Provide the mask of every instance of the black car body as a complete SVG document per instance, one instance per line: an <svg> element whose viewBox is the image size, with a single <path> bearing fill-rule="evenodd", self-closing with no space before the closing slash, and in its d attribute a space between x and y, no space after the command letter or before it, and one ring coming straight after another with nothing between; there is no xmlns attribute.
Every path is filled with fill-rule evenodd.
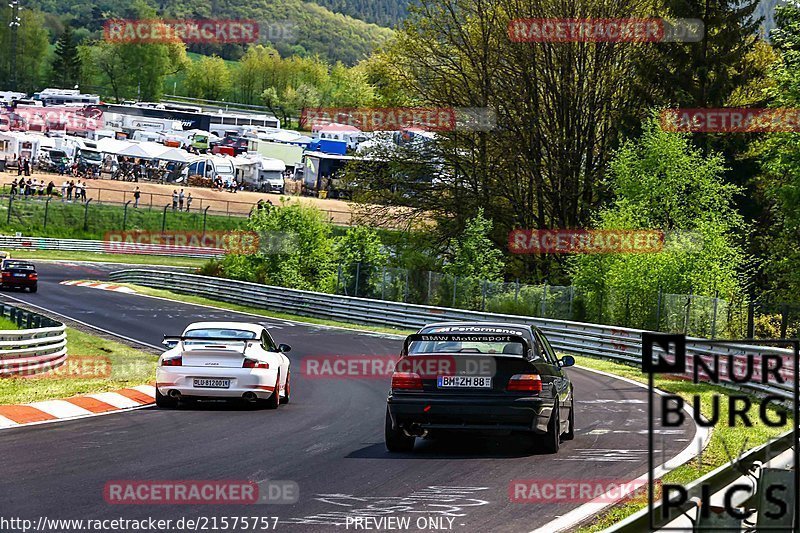
<svg viewBox="0 0 800 533"><path fill-rule="evenodd" d="M534 445L552 453L557 452L561 438L570 439L574 436L573 386L563 368L574 364L574 358L566 355L560 360L538 327L515 324L485 323L444 323L425 326L419 333L408 337L392 378L392 387L387 400L385 435L387 448L391 451L411 451L415 438L446 431L463 431L520 433Z"/></svg>
<svg viewBox="0 0 800 533"><path fill-rule="evenodd" d="M30 262L11 259L4 259L0 270L1 282L2 288L18 288L27 289L31 292L36 292L38 287L38 275L34 265Z"/></svg>

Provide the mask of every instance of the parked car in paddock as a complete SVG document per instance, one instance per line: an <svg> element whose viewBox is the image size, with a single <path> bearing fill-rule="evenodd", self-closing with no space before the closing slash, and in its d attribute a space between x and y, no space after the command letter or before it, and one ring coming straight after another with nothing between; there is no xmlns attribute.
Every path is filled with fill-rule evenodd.
<svg viewBox="0 0 800 533"><path fill-rule="evenodd" d="M3 259L0 268L0 287L3 289L15 288L22 289L26 289L33 293L37 292L38 288L38 274L33 263L25 261L10 259Z"/></svg>
<svg viewBox="0 0 800 533"><path fill-rule="evenodd" d="M454 322L428 325L406 339L392 378L385 418L385 445L390 452L407 452L412 451L417 437L432 437L438 433L459 431L519 435L530 445L549 453L558 453L561 440L574 439L574 396L573 385L564 369L575 364L573 356L558 357L539 328L519 324Z"/></svg>
<svg viewBox="0 0 800 533"><path fill-rule="evenodd" d="M160 407L174 407L182 400L215 399L240 400L262 403L267 407L273 409L290 402L290 361L286 355L292 348L285 344L276 345L267 329L259 324L228 322L201 322L189 325L180 336L164 336L164 344L170 348L159 358L156 374L156 404Z"/></svg>

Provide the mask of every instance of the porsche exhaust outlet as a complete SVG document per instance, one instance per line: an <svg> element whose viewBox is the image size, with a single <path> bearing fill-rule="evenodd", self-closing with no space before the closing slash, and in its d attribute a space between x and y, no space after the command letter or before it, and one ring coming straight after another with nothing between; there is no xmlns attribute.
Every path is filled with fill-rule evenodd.
<svg viewBox="0 0 800 533"><path fill-rule="evenodd" d="M245 400L250 402L254 402L258 399L257 398L256 394L253 392L245 392L242 397Z"/></svg>
<svg viewBox="0 0 800 533"><path fill-rule="evenodd" d="M176 399L180 399L181 395L180 391L174 389L169 392L169 396L172 398Z"/></svg>

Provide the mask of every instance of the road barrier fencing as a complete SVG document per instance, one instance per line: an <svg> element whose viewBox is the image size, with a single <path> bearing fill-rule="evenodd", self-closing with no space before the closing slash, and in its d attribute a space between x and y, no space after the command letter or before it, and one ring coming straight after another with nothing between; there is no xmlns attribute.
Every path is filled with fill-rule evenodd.
<svg viewBox="0 0 800 533"><path fill-rule="evenodd" d="M206 259L221 257L226 252L222 249L171 245L163 245L139 243L125 243L123 247L118 243L107 241L75 239L59 239L39 237L10 236L0 235L0 248L6 249L37 250L48 250L99 253L118 253L197 258Z"/></svg>
<svg viewBox="0 0 800 533"><path fill-rule="evenodd" d="M67 357L66 325L41 314L2 304L2 316L16 323L19 327L25 329L0 331L0 376L5 377L15 375L29 375L57 368L65 362Z"/></svg>

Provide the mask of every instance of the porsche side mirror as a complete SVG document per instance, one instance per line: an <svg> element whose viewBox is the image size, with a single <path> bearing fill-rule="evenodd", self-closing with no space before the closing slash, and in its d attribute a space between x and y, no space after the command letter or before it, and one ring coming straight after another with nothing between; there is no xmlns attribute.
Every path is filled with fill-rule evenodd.
<svg viewBox="0 0 800 533"><path fill-rule="evenodd" d="M279 344L278 349L279 351L283 353L287 353L291 351L292 347L287 344Z"/></svg>

